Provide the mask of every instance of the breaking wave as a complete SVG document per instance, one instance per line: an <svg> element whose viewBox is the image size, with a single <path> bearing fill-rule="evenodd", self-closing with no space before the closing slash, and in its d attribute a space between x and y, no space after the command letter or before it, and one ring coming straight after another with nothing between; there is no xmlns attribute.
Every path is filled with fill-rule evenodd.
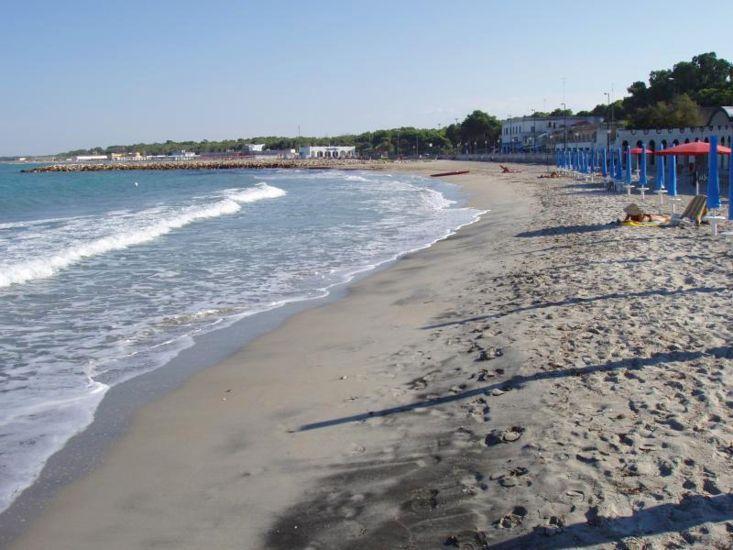
<svg viewBox="0 0 733 550"><path fill-rule="evenodd" d="M241 210L242 204L252 203L260 200L277 198L286 195L285 190L259 182L256 186L246 189L232 189L224 191L219 199L209 204L185 207L154 222L140 220L150 217L150 212L142 212L138 219L133 218L126 228L100 238L70 245L48 256L6 265L0 265L0 288L23 283L37 279L51 277L59 271L79 262L83 259L145 243L195 222L207 219L233 214Z"/></svg>

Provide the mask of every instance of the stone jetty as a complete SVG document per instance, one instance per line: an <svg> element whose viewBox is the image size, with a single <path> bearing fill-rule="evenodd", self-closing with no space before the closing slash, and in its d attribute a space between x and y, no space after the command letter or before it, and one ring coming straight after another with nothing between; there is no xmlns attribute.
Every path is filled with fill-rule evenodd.
<svg viewBox="0 0 733 550"><path fill-rule="evenodd" d="M35 167L22 170L27 173L62 172L85 172L108 171L137 170L213 170L236 169L377 169L387 166L390 161L382 160L336 159L254 159L230 158L228 159L206 159L146 161L122 161L77 163L67 162Z"/></svg>

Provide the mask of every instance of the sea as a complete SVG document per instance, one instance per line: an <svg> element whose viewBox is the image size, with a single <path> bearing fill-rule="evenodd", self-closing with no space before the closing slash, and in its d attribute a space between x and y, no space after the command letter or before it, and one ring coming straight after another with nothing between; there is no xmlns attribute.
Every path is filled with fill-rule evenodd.
<svg viewBox="0 0 733 550"><path fill-rule="evenodd" d="M189 171L132 171L72 173L21 173L21 165L0 164L0 512L37 478L49 457L92 422L98 405L111 387L165 365L202 335L291 303L323 298L358 275L432 244L477 219L481 212L468 207L457 186L438 180L400 173L358 171L263 170Z"/></svg>

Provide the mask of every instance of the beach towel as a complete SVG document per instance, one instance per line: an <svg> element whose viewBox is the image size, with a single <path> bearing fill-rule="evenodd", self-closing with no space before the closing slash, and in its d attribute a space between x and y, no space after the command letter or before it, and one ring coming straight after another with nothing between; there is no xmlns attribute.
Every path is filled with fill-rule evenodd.
<svg viewBox="0 0 733 550"><path fill-rule="evenodd" d="M658 220L638 222L628 220L630 221L621 221L621 225L625 226L634 227L658 227L665 222Z"/></svg>

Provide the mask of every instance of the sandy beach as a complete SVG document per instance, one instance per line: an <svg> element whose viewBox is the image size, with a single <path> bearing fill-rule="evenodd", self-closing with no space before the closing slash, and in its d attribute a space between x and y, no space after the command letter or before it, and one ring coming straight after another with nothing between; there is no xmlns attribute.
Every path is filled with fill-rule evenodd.
<svg viewBox="0 0 733 550"><path fill-rule="evenodd" d="M733 374L733 252L724 239L712 239L709 227L618 227L610 224L630 201L587 183L565 179L538 179L545 167L516 166L522 173L502 175L496 164L440 161L400 164L388 168L425 174L469 168L471 174L444 178L463 186L472 206L488 211L480 220L427 249L409 255L353 285L342 299L299 313L217 365L194 374L181 387L142 407L89 473L61 488L13 541L6 537L1 545L13 549L256 548L622 548L731 547L733 529Z"/></svg>

